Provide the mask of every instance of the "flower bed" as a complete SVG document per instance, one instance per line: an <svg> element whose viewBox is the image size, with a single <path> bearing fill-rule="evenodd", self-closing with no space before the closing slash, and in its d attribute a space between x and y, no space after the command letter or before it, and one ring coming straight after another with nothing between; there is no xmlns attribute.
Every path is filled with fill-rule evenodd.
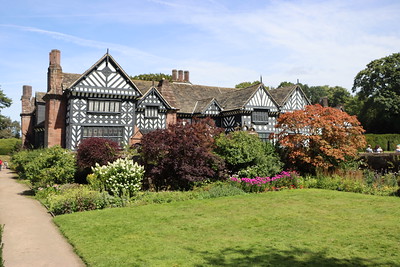
<svg viewBox="0 0 400 267"><path fill-rule="evenodd" d="M257 192L272 191L276 191L284 189L292 189L297 188L303 186L299 186L298 174L295 172L284 171L279 174L273 177L265 177L245 178L231 177L229 180L234 184L239 187L246 192Z"/></svg>

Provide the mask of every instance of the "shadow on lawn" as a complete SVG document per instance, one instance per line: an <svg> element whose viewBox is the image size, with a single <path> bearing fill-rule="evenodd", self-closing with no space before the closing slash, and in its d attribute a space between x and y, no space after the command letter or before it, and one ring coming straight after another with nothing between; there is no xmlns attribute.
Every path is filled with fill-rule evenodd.
<svg viewBox="0 0 400 267"><path fill-rule="evenodd" d="M228 248L220 250L218 253L211 253L206 251L200 252L192 252L202 254L205 261L205 265L220 266L234 266L238 267L259 266L288 266L292 267L303 266L365 266L395 266L393 262L383 262L383 259L379 259L379 262L356 257L344 259L333 258L326 255L326 252L316 252L305 249L294 248L290 250L278 250L271 248L270 250L262 252L261 250L245 249ZM204 266L204 264L194 266Z"/></svg>

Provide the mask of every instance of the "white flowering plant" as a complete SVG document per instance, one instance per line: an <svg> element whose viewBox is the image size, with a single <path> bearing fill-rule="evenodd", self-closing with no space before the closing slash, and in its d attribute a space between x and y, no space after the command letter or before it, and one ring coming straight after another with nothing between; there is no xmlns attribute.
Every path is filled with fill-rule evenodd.
<svg viewBox="0 0 400 267"><path fill-rule="evenodd" d="M137 192L141 189L142 181L144 174L144 167L133 161L128 159L122 159L122 158L106 165L101 166L96 163L96 167L92 167L93 174L88 176L88 181L93 187L102 191L106 191L115 196L124 197L131 197Z"/></svg>

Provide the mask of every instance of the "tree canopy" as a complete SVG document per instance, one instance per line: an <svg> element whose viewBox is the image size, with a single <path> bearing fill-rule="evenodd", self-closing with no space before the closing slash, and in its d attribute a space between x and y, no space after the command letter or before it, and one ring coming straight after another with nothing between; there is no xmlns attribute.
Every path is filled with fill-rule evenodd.
<svg viewBox="0 0 400 267"><path fill-rule="evenodd" d="M235 85L235 88L246 88L256 84L260 84L262 82L258 81L249 82L251 81L249 81L245 81L247 82L243 82Z"/></svg>
<svg viewBox="0 0 400 267"><path fill-rule="evenodd" d="M172 81L172 75L165 74L161 73L150 73L148 74L141 74L131 77L131 79L137 80L154 81L159 81L163 79L170 81Z"/></svg>
<svg viewBox="0 0 400 267"><path fill-rule="evenodd" d="M306 167L311 172L318 168L336 168L340 163L355 157L359 149L365 147L366 143L365 138L363 135L364 130L355 116L351 116L341 110L316 104L312 105L306 106L305 110L299 110L292 112L288 112L280 115L276 127L281 130L277 137L280 144L286 151L288 161L294 165Z"/></svg>
<svg viewBox="0 0 400 267"><path fill-rule="evenodd" d="M18 121L12 121L10 118L0 114L0 139L13 138L19 138L20 136L20 125ZM10 107L12 103L12 99L8 98L1 89L1 85L0 88L0 111L4 108Z"/></svg>
<svg viewBox="0 0 400 267"><path fill-rule="evenodd" d="M0 109L6 108L11 106L12 102L12 99L8 98L3 92L0 85Z"/></svg>
<svg viewBox="0 0 400 267"><path fill-rule="evenodd" d="M374 60L368 64L366 68L358 73L355 78L352 90L357 93L357 97L362 101L362 105L359 118L362 123L368 132L377 133L400 133L400 105L400 53L395 53L389 56Z"/></svg>

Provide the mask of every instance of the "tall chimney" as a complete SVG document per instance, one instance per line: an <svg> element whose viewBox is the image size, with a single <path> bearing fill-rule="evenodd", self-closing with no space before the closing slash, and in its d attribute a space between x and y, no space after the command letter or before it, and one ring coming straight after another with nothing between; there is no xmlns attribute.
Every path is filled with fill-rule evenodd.
<svg viewBox="0 0 400 267"><path fill-rule="evenodd" d="M21 125L22 141L22 145L28 147L29 147L34 144L33 143L33 117L32 113L33 109L33 102L31 101L32 93L32 87L24 84L23 89L23 93L21 99L22 107L22 111L20 115L21 117Z"/></svg>
<svg viewBox="0 0 400 267"><path fill-rule="evenodd" d="M178 81L182 82L183 80L183 70L179 70L178 73Z"/></svg>
<svg viewBox="0 0 400 267"><path fill-rule="evenodd" d="M185 70L187 71L184 71L184 82L189 82L190 81L189 78L189 71Z"/></svg>
<svg viewBox="0 0 400 267"><path fill-rule="evenodd" d="M50 64L48 65L52 66L56 66L60 67L60 50L54 49L49 53L49 58Z"/></svg>
<svg viewBox="0 0 400 267"><path fill-rule="evenodd" d="M172 71L172 81L177 81L178 77L177 76L177 71L178 70L174 69Z"/></svg>
<svg viewBox="0 0 400 267"><path fill-rule="evenodd" d="M60 63L60 50L53 49L49 54L49 58L48 79L48 85L47 92L50 92L54 94L62 95L62 84L63 76L62 69Z"/></svg>

